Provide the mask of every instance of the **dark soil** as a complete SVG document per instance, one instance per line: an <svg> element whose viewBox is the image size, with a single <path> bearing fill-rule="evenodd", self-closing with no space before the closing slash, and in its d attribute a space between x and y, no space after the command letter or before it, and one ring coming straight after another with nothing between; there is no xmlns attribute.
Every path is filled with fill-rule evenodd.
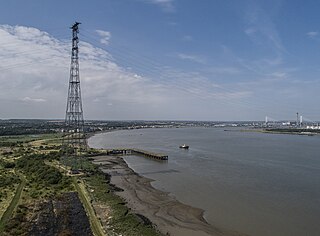
<svg viewBox="0 0 320 236"><path fill-rule="evenodd" d="M33 236L40 236L44 235L49 236L61 236L74 235L93 236L88 218L84 209L76 192L65 193L58 198L48 201L39 204L37 211L32 220L32 225L28 235Z"/></svg>

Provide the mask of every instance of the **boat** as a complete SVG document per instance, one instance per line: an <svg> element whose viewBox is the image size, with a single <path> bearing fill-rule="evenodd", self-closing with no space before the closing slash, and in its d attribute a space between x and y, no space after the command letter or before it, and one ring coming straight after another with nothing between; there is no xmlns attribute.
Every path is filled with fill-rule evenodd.
<svg viewBox="0 0 320 236"><path fill-rule="evenodd" d="M184 149L189 149L189 146L185 144L182 145L178 147Z"/></svg>

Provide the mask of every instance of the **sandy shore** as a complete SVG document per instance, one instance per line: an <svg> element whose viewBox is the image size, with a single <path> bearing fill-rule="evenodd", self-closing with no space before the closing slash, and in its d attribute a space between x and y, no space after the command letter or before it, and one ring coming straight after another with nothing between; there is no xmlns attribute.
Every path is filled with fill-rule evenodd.
<svg viewBox="0 0 320 236"><path fill-rule="evenodd" d="M208 224L203 217L203 210L186 205L178 201L169 194L156 189L151 185L152 179L143 177L134 172L120 156L97 156L92 158L94 163L100 165L101 170L111 176L111 183L124 190L124 191L116 193L127 201L127 206L133 210L136 213L143 215L155 224L159 231L165 234L175 236L210 236L244 236L242 234L221 229Z"/></svg>

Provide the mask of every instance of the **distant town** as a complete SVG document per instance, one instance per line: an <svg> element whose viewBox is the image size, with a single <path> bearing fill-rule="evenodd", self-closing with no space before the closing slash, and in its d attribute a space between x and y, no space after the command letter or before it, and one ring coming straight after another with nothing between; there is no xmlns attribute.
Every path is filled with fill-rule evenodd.
<svg viewBox="0 0 320 236"><path fill-rule="evenodd" d="M116 130L134 129L153 128L171 128L194 127L209 127L214 128L223 127L227 128L234 127L241 127L245 129L253 129L276 132L290 132L303 134L316 133L320 133L320 122L302 121L303 120L291 121L271 121L266 119L265 121L142 121L144 120L136 121L113 121L91 120L87 120L85 123L85 129L86 133L102 132ZM0 136L11 135L37 134L54 133L63 133L65 129L65 120L61 120L20 119L0 119Z"/></svg>

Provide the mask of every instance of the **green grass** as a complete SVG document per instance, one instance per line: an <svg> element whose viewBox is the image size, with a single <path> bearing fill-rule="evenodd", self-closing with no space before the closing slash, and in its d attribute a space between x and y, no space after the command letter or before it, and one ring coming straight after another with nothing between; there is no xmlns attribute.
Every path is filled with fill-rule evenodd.
<svg viewBox="0 0 320 236"><path fill-rule="evenodd" d="M29 142L37 140L46 139L54 139L61 138L62 136L62 134L54 133L50 134L40 134L24 135L20 135L2 136L0 138L0 142Z"/></svg>
<svg viewBox="0 0 320 236"><path fill-rule="evenodd" d="M95 236L103 236L105 235L102 226L93 209L88 196L84 187L81 187L80 184L77 183L77 178L73 177L72 179L75 187L78 193L82 203L86 211L89 216L89 220L90 222L91 228Z"/></svg>
<svg viewBox="0 0 320 236"><path fill-rule="evenodd" d="M2 216L0 220L0 235L6 233L10 235L14 232L16 233L24 227L20 227L27 219L21 219L21 213L17 207L21 198L21 204L26 204L26 205L35 200L47 199L59 195L60 193L74 191L74 187L70 177L62 175L59 170L51 166L45 164L46 161L57 160L60 156L60 152L50 152L46 154L35 154L33 148L32 141L38 140L59 139L62 135L54 134L43 134L39 135L20 135L0 137L0 144L7 145L16 144L23 145L17 148L11 148L12 154L0 158L0 203L2 207ZM12 225L16 224L18 220L20 226L15 226L11 231ZM16 173L18 171L25 175L19 174L19 178ZM8 160L8 157L17 157L17 159L12 158ZM23 196L21 196L23 190Z"/></svg>
<svg viewBox="0 0 320 236"><path fill-rule="evenodd" d="M76 157L70 156L66 157L61 157L60 160L63 165L68 166L74 169L78 169L90 172L94 172L97 171L97 167L89 161L87 157L83 156Z"/></svg>
<svg viewBox="0 0 320 236"><path fill-rule="evenodd" d="M22 191L26 183L26 182L25 178L21 175L20 176L21 182L18 187L14 196L10 204L7 209L4 213L0 221L0 233L3 232L4 229L6 224L11 217L13 213L13 212L17 205L20 199Z"/></svg>
<svg viewBox="0 0 320 236"><path fill-rule="evenodd" d="M9 160L16 164L12 169L18 170L27 177L20 176L21 181L17 188L12 188L12 194L15 190L15 194L0 221L0 234L5 233L9 226L15 228L10 233L25 230L30 226L20 226L27 222L27 218L21 218L21 214L17 206L21 197L21 206L25 205L26 209L23 208L26 214L28 204L36 200L46 199L57 196L61 193L77 190L82 203L88 214L93 233L97 236L104 235L103 229L91 203L91 198L103 207L107 207L111 211L107 214L113 217L108 221L108 225L112 228L116 234L120 234L129 236L154 236L161 235L150 225L146 225L134 214L130 212L123 199L114 193L114 187L111 186L103 173L98 170L98 166L93 164L87 157L69 157L60 159L61 152L43 153L35 154L41 150L54 149L58 148L45 145L60 144L62 135L58 134L41 134L37 135L20 135L0 137L0 143L10 142L19 144L20 146L11 149L13 153L7 156L7 162L9 157L17 157ZM87 177L76 177L72 178L63 174L61 170L53 162L59 160L63 165L74 167L82 170L87 173ZM87 184L77 183L80 178ZM87 190L86 186L94 190L93 192ZM42 144L34 142L40 139ZM113 234L111 229L108 235ZM0 171L5 171L2 166ZM20 196L23 190L23 197ZM10 202L9 198L6 204ZM4 190L0 188L0 191Z"/></svg>
<svg viewBox="0 0 320 236"><path fill-rule="evenodd" d="M96 201L108 205L111 209L111 213L112 219L110 220L110 224L116 233L125 235L136 236L157 236L161 234L154 229L151 225L145 225L140 221L136 215L130 212L123 199L117 195L112 192L110 186L105 178L105 175L101 173L97 173L89 177L85 178L86 183L90 188L94 190L91 194Z"/></svg>

